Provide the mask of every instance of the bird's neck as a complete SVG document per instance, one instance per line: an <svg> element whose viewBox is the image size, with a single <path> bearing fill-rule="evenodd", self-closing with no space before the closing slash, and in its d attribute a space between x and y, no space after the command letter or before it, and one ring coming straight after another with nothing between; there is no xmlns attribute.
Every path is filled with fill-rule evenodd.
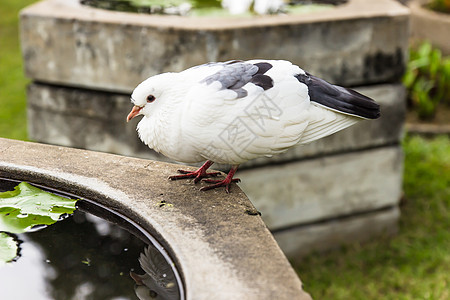
<svg viewBox="0 0 450 300"><path fill-rule="evenodd" d="M183 92L175 89L166 89L164 93L164 104L157 109L150 115L145 117L139 122L137 130L142 141L156 151L170 158L175 159L173 154L178 152L178 144L176 141L180 141L181 129L180 121L183 108Z"/></svg>

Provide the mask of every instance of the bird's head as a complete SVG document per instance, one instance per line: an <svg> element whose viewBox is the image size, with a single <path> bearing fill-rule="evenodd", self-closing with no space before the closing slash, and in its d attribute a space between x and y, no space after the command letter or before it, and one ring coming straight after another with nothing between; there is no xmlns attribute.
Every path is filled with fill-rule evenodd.
<svg viewBox="0 0 450 300"><path fill-rule="evenodd" d="M163 101L163 94L168 91L173 83L170 77L174 77L175 73L166 73L153 76L140 83L133 91L131 97L131 101L134 105L131 111L127 117L127 122L139 115L149 116L154 109L159 106L161 101Z"/></svg>

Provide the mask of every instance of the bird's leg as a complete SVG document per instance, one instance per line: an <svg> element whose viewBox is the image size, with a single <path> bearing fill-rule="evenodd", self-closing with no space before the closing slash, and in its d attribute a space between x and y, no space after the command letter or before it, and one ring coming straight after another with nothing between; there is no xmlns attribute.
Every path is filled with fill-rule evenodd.
<svg viewBox="0 0 450 300"><path fill-rule="evenodd" d="M191 178L195 178L193 183L198 183L201 179L207 177L216 176L220 174L220 172L214 172L206 173L207 169L215 162L208 160L196 171L178 170L179 173L183 173L180 175L169 176L169 179L174 180L184 179Z"/></svg>
<svg viewBox="0 0 450 300"><path fill-rule="evenodd" d="M240 182L240 178L233 178L234 175L238 168L238 165L234 165L231 169L228 174L224 180L219 180L203 179L202 181L206 182L207 183L213 183L213 184L209 186L203 187L199 190L204 191L220 187L225 187L225 190L228 194L230 191L230 187L232 182Z"/></svg>

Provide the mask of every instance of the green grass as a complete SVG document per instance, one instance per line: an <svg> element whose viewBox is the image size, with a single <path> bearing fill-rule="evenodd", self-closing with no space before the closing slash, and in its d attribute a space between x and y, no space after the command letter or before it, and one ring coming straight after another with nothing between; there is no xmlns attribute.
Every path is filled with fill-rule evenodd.
<svg viewBox="0 0 450 300"><path fill-rule="evenodd" d="M2 0L0 3L0 137L25 140L27 139L26 105L26 85L28 81L23 74L22 61L19 44L18 23L18 13L20 9L37 0Z"/></svg>
<svg viewBox="0 0 450 300"><path fill-rule="evenodd" d="M405 162L404 184L405 200L401 208L400 233L393 238L378 239L364 244L353 244L343 249L325 254L314 254L307 257L295 266L304 284L304 288L316 299L450 299L450 138L446 135L429 140L418 137L408 137L404 140Z"/></svg>

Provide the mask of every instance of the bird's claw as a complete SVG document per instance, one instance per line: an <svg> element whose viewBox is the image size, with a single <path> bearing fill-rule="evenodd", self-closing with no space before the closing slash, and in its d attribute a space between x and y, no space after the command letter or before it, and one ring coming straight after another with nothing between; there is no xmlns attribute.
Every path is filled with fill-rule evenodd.
<svg viewBox="0 0 450 300"><path fill-rule="evenodd" d="M207 172L191 171L183 170L179 169L178 172L182 174L183 175L177 175L169 176L170 181L171 180L178 180L183 179L194 178L194 183L197 183L201 180L206 177L214 177L220 175L220 172L213 172L207 173Z"/></svg>
<svg viewBox="0 0 450 300"><path fill-rule="evenodd" d="M234 178L230 180L224 179L225 180L220 180L204 179L201 181L208 183L214 183L211 185L203 187L199 190L204 191L205 191L221 187L225 187L225 189L226 193L230 193L230 187L232 182L240 182L240 179L238 178Z"/></svg>
<svg viewBox="0 0 450 300"><path fill-rule="evenodd" d="M214 183L212 184L220 183L226 180L220 180L206 179L202 179L203 182L208 183ZM231 179L230 184L231 182L235 182L237 183L241 181L239 178L235 178Z"/></svg>

